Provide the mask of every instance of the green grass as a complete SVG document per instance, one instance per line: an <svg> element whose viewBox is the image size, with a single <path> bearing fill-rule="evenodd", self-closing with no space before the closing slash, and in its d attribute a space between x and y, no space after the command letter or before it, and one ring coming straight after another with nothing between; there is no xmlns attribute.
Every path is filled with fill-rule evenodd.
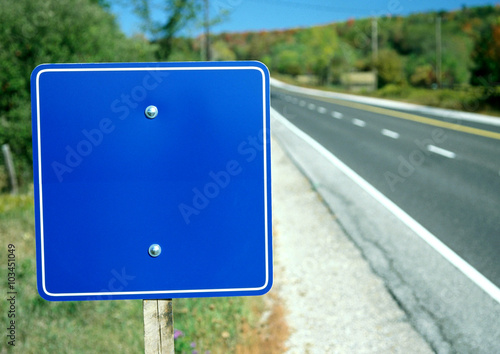
<svg viewBox="0 0 500 354"><path fill-rule="evenodd" d="M252 310L252 303L258 302L259 298L231 297L233 298L211 298L189 299L174 299L174 327L178 330L182 331L183 335L176 340L176 352L181 353L192 353L193 347L201 354L209 351L212 353L227 353L234 352L237 346L246 346L249 339L246 335L250 334L244 330L249 323L256 323L258 319Z"/></svg>
<svg viewBox="0 0 500 354"><path fill-rule="evenodd" d="M16 248L16 289L18 293L16 299L16 352L27 353L144 353L142 300L59 302L47 302L38 295L36 288L36 266L33 197L32 192L17 196L0 194L0 311L2 331L0 349L2 353L9 349L6 334L8 325L7 280L7 249L9 244L14 244ZM244 330L249 324L257 321L254 309L261 307L262 300L258 298L247 298L237 297L233 298L173 299L175 328L184 333L176 341L176 353L193 353L192 343L196 344L196 349L200 354L208 351L212 353L235 352L238 346L244 346L249 339Z"/></svg>

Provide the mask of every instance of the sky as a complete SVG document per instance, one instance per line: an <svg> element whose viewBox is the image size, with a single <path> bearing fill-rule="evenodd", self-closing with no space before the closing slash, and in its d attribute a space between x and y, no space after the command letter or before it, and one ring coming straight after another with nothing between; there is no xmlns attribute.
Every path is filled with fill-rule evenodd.
<svg viewBox="0 0 500 354"><path fill-rule="evenodd" d="M210 29L213 33L270 30L304 27L342 21L352 18L363 18L375 16L402 15L418 12L460 9L464 5L469 7L476 6L500 4L497 0L380 0L346 0L342 1L314 0L210 0L210 16L215 16L220 10L228 10L229 14L224 21ZM111 10L115 14L122 29L129 36L141 32L140 22L130 9L121 6L113 5ZM195 37L203 31L199 25L194 24L182 32L183 35ZM158 8L158 20L163 12ZM162 0L152 0L160 5Z"/></svg>

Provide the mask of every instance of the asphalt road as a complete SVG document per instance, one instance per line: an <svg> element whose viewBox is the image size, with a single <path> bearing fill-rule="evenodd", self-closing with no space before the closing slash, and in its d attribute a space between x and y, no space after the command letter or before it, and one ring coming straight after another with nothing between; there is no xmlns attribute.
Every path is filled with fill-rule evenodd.
<svg viewBox="0 0 500 354"><path fill-rule="evenodd" d="M387 109L356 103L325 98L317 98L272 88L272 106L292 123L321 144L433 234L493 283L500 288L500 264L498 258L500 244L500 127L472 122L464 122L446 118Z"/></svg>

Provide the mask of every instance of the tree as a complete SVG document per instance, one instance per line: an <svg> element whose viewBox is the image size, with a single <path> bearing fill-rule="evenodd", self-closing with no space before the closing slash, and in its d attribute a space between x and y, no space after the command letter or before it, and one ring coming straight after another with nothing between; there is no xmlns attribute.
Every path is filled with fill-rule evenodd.
<svg viewBox="0 0 500 354"><path fill-rule="evenodd" d="M203 5L201 0L165 0L161 1L147 0L132 0L124 2L132 6L134 11L142 21L142 27L147 36L158 43L159 47L159 58L166 59L171 55L175 36L181 29L191 21L196 18L197 13L200 13ZM153 16L153 13L160 13L164 14L163 20L157 20L158 16Z"/></svg>
<svg viewBox="0 0 500 354"><path fill-rule="evenodd" d="M229 9L219 4L215 4L217 8L217 15L210 18L201 15L203 14L208 15L208 0L116 0L132 7L134 11L142 21L142 26L145 33L151 40L159 45L158 57L163 60L168 59L173 52L175 39L181 30L193 22L197 22L207 29L223 20L228 13ZM154 15L152 14L162 14L162 16ZM161 16L163 18L158 20Z"/></svg>
<svg viewBox="0 0 500 354"><path fill-rule="evenodd" d="M442 85L452 87L456 84L467 84L470 80L470 68L472 65L470 54L472 50L472 42L469 37L447 34L443 46L442 81Z"/></svg>
<svg viewBox="0 0 500 354"><path fill-rule="evenodd" d="M339 84L341 82L341 78L343 74L351 72L358 68L356 66L357 60L357 56L354 48L349 44L344 41L339 40L338 49L335 54L332 63L332 79L333 83Z"/></svg>
<svg viewBox="0 0 500 354"><path fill-rule="evenodd" d="M28 182L31 178L31 165L32 159L31 144L30 75L33 69L41 63L62 62L98 62L152 60L152 48L146 41L139 39L127 39L115 22L114 17L103 9L95 0L17 0L15 1L0 1L0 145L8 142L15 157L15 163L21 179Z"/></svg>
<svg viewBox="0 0 500 354"><path fill-rule="evenodd" d="M225 41L219 39L219 40L215 41L212 46L211 49L212 53L211 56L212 60L218 61L229 60L231 61L236 59L236 56L234 52L233 52Z"/></svg>
<svg viewBox="0 0 500 354"><path fill-rule="evenodd" d="M500 18L497 23L486 26L478 35L472 55L473 65L471 81L472 85L485 85L485 83L498 85L500 82Z"/></svg>
<svg viewBox="0 0 500 354"><path fill-rule="evenodd" d="M304 31L299 37L298 42L306 46L306 49L303 60L317 77L320 84L326 84L331 82L332 74L332 65L338 45L337 34L335 28L332 26L324 26L322 27L313 27L304 30Z"/></svg>
<svg viewBox="0 0 500 354"><path fill-rule="evenodd" d="M475 47L472 53L472 59L474 63L471 79L471 84L478 86L483 86L482 100L497 108L500 108L500 16L496 22L488 26L480 32L480 34L476 41Z"/></svg>
<svg viewBox="0 0 500 354"><path fill-rule="evenodd" d="M383 86L390 83L397 84L401 84L404 82L403 69L403 63L400 57L396 51L389 49L381 49L378 54L378 58L376 62L376 66L378 74L379 80L379 86Z"/></svg>
<svg viewBox="0 0 500 354"><path fill-rule="evenodd" d="M276 69L279 73L287 74L293 76L299 75L302 71L300 56L299 51L297 46L284 45L277 51L276 55L274 55L272 63L272 67Z"/></svg>
<svg viewBox="0 0 500 354"><path fill-rule="evenodd" d="M436 80L434 67L429 64L424 64L420 66L417 66L410 76L409 80L412 85L415 86L430 87Z"/></svg>

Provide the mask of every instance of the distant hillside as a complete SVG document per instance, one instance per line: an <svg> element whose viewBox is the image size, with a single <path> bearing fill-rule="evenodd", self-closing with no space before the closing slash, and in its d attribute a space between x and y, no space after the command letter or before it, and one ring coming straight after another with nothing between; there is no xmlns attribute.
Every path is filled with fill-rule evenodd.
<svg viewBox="0 0 500 354"><path fill-rule="evenodd" d="M377 56L372 52L372 19L351 20L324 26L276 31L233 33L223 33L212 38L212 55L215 60L254 59L262 61L274 72L295 76L300 75L313 75L320 84L340 84L344 73L378 70L378 87L390 84L429 87L439 84L443 87L455 87L459 85L497 85L500 81L500 6L484 6L486 7L463 8L457 11L420 13L402 17L381 17L377 19ZM174 56L199 58L201 38L196 40L179 40L179 45L184 48Z"/></svg>

